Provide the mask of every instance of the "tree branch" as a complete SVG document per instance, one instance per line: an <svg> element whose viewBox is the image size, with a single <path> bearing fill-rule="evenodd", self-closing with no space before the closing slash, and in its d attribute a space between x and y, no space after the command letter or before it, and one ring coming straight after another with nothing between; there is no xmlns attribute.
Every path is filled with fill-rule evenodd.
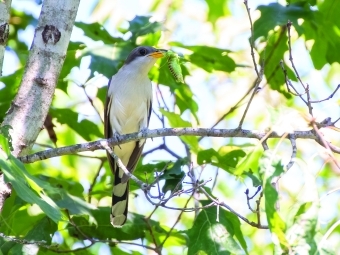
<svg viewBox="0 0 340 255"><path fill-rule="evenodd" d="M256 131L241 129L216 129L194 128L162 128L164 129L146 130L136 133L122 135L108 139L107 141L110 146L127 143L133 141L144 139L169 136L184 136L182 135L191 136L225 137L244 138L252 138L260 140L264 138L280 138L283 136L275 132L271 132L268 136L268 133L263 131ZM46 150L26 156L18 157L24 163L31 163L42 160L59 156L75 154L81 152L103 149L102 143L107 139L102 139L97 141L58 148ZM315 140L319 143L319 139L314 130L309 130L307 131L296 131L292 133L296 139L310 139ZM340 148L333 145L330 147L334 153L340 153ZM322 142L321 145L325 146ZM285 138L289 140L289 137Z"/></svg>

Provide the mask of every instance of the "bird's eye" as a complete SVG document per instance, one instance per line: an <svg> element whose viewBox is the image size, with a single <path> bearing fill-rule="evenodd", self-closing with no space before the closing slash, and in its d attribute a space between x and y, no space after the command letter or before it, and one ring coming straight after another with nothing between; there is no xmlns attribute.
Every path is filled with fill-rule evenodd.
<svg viewBox="0 0 340 255"><path fill-rule="evenodd" d="M140 55L145 56L147 54L147 50L145 48L141 48L139 51Z"/></svg>

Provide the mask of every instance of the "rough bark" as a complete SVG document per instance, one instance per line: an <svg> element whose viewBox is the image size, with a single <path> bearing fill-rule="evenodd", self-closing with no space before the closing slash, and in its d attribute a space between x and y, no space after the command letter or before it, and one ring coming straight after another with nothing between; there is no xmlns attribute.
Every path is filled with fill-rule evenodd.
<svg viewBox="0 0 340 255"><path fill-rule="evenodd" d="M5 1L0 1L0 78L2 75L2 71L4 56L6 46L9 33L9 25L10 11L11 1L13 0L3 0Z"/></svg>
<svg viewBox="0 0 340 255"><path fill-rule="evenodd" d="M38 24L35 30L35 35L18 93L13 101L3 124L12 126L11 133L14 149L13 156L25 155L30 150L36 139L42 127L50 106L61 69L64 62L69 41L80 0L44 0Z"/></svg>
<svg viewBox="0 0 340 255"><path fill-rule="evenodd" d="M13 128L10 131L12 139L13 150L12 154L15 156L22 156L27 154L33 145L42 127L47 115L64 61L73 26L79 5L80 0L44 0L38 24L36 28L34 37L19 90L9 109L2 125L9 125ZM5 200L1 198L2 193L0 191L0 202ZM0 204L0 212L2 205Z"/></svg>

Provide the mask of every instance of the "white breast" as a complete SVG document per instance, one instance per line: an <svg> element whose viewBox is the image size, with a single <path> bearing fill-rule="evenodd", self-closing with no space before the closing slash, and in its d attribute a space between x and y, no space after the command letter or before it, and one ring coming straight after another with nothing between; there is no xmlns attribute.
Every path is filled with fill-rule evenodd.
<svg viewBox="0 0 340 255"><path fill-rule="evenodd" d="M131 68L126 68L122 67L116 75L112 77L108 95L112 97L109 116L113 133L125 134L137 132L143 129L147 128L150 103L152 100L152 86L146 72L140 72L132 71ZM120 145L120 148L116 147L114 150L117 155L123 162L126 165L135 146L135 142Z"/></svg>

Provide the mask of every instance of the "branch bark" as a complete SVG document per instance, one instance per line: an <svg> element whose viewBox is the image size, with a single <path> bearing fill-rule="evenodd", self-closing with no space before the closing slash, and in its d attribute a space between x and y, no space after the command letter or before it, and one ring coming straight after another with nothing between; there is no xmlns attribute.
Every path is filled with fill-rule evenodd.
<svg viewBox="0 0 340 255"><path fill-rule="evenodd" d="M268 138L280 138L282 137L288 139L287 134L285 137L275 132L268 133L263 131L254 131L242 129L215 129L193 128L162 128L164 129L146 130L136 133L128 134L108 139L108 144L112 146L138 140L152 138L170 136L198 136L221 137L254 138L260 140L265 137ZM102 142L107 140L106 139L102 139L97 141L53 149L42 151L31 155L20 157L18 158L24 163L32 163L37 161L59 156L75 154L81 152L103 149ZM312 129L307 131L296 131L290 134L296 139L310 139L314 140L320 144L320 142L318 137ZM336 153L340 153L340 149L333 145L332 150Z"/></svg>
<svg viewBox="0 0 340 255"><path fill-rule="evenodd" d="M13 151L14 156L26 155L33 145L42 127L47 115L64 61L73 26L79 5L80 0L44 0L38 24L36 28L34 37L19 90L8 111L2 125L9 125L13 128L9 131L12 138ZM0 201L6 200L1 198L2 194L0 191ZM4 204L0 203L0 212ZM4 180L2 176L0 180ZM1 186L5 183L0 183Z"/></svg>
<svg viewBox="0 0 340 255"><path fill-rule="evenodd" d="M7 40L9 35L9 23L10 13L11 1L13 0L3 0L5 1L0 1L0 77L2 76L2 72L3 64L5 49L7 44Z"/></svg>

